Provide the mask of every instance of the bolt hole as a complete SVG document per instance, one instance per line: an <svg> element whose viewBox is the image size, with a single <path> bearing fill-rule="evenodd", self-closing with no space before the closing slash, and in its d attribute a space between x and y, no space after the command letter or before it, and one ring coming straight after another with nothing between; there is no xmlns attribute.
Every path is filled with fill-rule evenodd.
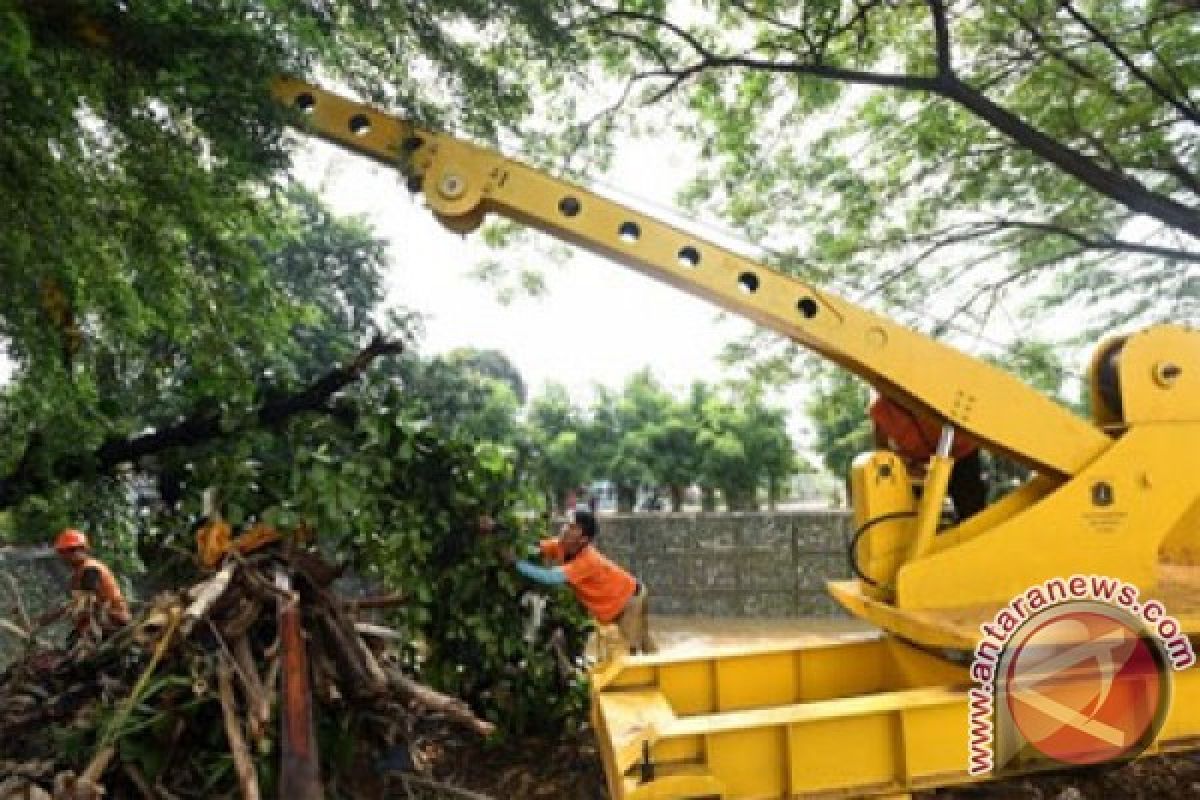
<svg viewBox="0 0 1200 800"><path fill-rule="evenodd" d="M313 94L304 91L295 98L294 104L297 109L304 113L310 113L315 109L316 103L316 99Z"/></svg>
<svg viewBox="0 0 1200 800"><path fill-rule="evenodd" d="M368 117L364 114L356 114L348 121L348 128L351 133L357 136L361 136L367 134L370 130L371 125Z"/></svg>
<svg viewBox="0 0 1200 800"><path fill-rule="evenodd" d="M700 262L700 255L698 251L695 247L689 245L680 249L678 253L678 259L680 266L692 269L696 268Z"/></svg>
<svg viewBox="0 0 1200 800"><path fill-rule="evenodd" d="M798 301L797 306L798 311L806 318L810 319L816 316L818 311L818 307L815 301L810 297L804 297Z"/></svg>
<svg viewBox="0 0 1200 800"><path fill-rule="evenodd" d="M738 279L738 283L741 289L748 294L756 292L758 290L760 283L758 276L751 272L743 272Z"/></svg>
<svg viewBox="0 0 1200 800"><path fill-rule="evenodd" d="M558 205L560 212L567 217L574 217L578 215L581 209L581 203L576 197L570 196L566 196L561 199Z"/></svg>
<svg viewBox="0 0 1200 800"><path fill-rule="evenodd" d="M640 228L637 223L630 221L625 221L619 227L618 232L620 239L627 243L632 243L639 240L641 233Z"/></svg>

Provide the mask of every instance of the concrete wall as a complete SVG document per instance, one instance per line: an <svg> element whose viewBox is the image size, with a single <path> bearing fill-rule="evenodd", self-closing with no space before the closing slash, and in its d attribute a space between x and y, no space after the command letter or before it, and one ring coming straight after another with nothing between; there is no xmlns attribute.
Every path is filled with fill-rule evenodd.
<svg viewBox="0 0 1200 800"><path fill-rule="evenodd" d="M642 513L599 516L598 548L643 580L650 591L652 614L728 617L776 617L842 614L824 590L825 580L849 577L846 548L851 519L845 511L801 511L793 512Z"/></svg>

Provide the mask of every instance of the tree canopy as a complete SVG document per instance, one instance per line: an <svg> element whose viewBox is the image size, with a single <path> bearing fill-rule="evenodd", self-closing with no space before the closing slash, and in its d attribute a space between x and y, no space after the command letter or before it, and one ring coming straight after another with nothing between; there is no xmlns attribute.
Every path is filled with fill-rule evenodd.
<svg viewBox="0 0 1200 800"><path fill-rule="evenodd" d="M554 504L561 506L568 492L590 481L609 481L616 486L618 511L633 511L638 489L646 487L667 489L673 511L681 511L684 489L697 484L711 496L719 488L730 510L757 509L759 489L766 489L771 503L781 497L787 479L805 467L787 431L787 411L769 404L761 386L730 383L718 387L697 380L681 398L662 386L648 367L632 375L620 389L599 386L589 407L577 407L562 386L552 384L531 401L528 423L538 477Z"/></svg>
<svg viewBox="0 0 1200 800"><path fill-rule="evenodd" d="M413 116L491 136L529 111L528 59L538 53L545 62L563 39L550 20L554 4L376 3L371 8L339 4L119 3L102 0L11 1L0 4L0 181L0 280L8 289L0 299L0 342L14 369L0 411L8 435L0 449L0 476L12 471L22 487L6 482L6 504L33 487L24 477L61 478L63 462L82 475L110 470L116 465L94 457L100 447L173 424L199 406L235 415L256 404L272 379L285 388L304 378L299 363L330 365L330 357L304 329L348 330L363 340L367 318L345 318L348 308L370 313L370 297L346 297L345 289L377 294L377 283L352 279L318 251L288 252L298 226L320 225L321 209L287 195L285 115L265 87L275 74L321 75ZM339 268L380 260L380 252L362 251Z"/></svg>
<svg viewBox="0 0 1200 800"><path fill-rule="evenodd" d="M1023 306L1029 317L1012 324L1017 329L1044 321L1046 309L1068 304L1085 320L1060 336L1092 342L1096 333L1126 324L1196 323L1200 315L1200 112L1194 90L1200 78L1200 27L1190 3L1011 0L984 4L954 0L772 0L752 3L726 0L700 5L651 1L587 4L578 24L613 74L628 82L627 95L648 104L669 104L672 124L698 146L700 174L684 198L693 208L711 210L767 249L767 258L785 269L900 316L910 324L939 335L951 328L974 334L1003 318L1006 303Z"/></svg>
<svg viewBox="0 0 1200 800"><path fill-rule="evenodd" d="M0 341L12 372L0 391L0 506L11 511L9 530L20 539L43 542L65 523L87 530L98 550L127 576L139 559L155 574L190 567L191 529L205 487L220 488L223 514L234 524L261 519L286 529L301 520L318 530L320 544L368 577L403 589L410 602L393 622L429 648L419 668L514 730L558 725L581 707L582 688L559 670L552 654L523 642L517 578L499 570L499 548L474 541L478 514L506 515L526 501L512 453L466 426L448 426L416 377L439 370L414 353L406 316L381 307L385 247L361 221L340 219L289 182L286 114L269 98L269 79L282 73L333 81L411 116L492 139L531 110L528 77L558 52L562 39L547 3L233 3L0 0L0 284ZM516 407L512 389L506 398L474 410L482 428ZM572 638L581 631L582 616L569 607L554 611ZM519 693L511 664L527 662ZM468 682L460 673L464 662L478 667Z"/></svg>

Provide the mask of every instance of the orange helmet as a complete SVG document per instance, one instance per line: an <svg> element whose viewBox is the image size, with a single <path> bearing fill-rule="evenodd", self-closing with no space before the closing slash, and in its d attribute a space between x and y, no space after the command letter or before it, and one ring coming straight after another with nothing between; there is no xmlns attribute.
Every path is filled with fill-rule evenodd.
<svg viewBox="0 0 1200 800"><path fill-rule="evenodd" d="M89 547L87 537L80 531L73 529L65 529L57 535L54 545L54 549L59 552L62 552L76 548L85 548Z"/></svg>

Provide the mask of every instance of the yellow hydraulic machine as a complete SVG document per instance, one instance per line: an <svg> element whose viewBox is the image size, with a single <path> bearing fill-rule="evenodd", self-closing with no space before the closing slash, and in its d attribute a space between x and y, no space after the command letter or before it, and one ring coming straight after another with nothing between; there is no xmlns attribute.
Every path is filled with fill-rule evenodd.
<svg viewBox="0 0 1200 800"><path fill-rule="evenodd" d="M1163 602L1189 636L1200 631L1200 483L1186 460L1200 449L1200 332L1163 325L1100 343L1090 371L1092 420L1079 418L1005 372L821 290L592 192L481 147L432 131L293 79L273 84L275 96L304 116L304 128L337 144L402 170L444 226L464 234L477 228L488 213L519 221L714 302L810 348L863 378L894 401L943 422L943 438L920 500L914 500L902 462L886 451L864 455L854 467L857 579L830 584L829 590L847 609L881 629L878 635L853 638L814 637L788 646L743 648L673 659L670 655L616 658L593 672L593 717L613 798L763 798L884 794L967 781L968 718L965 659L981 638L979 625L1035 583L1076 575L1103 575L1124 580ZM960 432L1032 469L1035 476L1019 489L960 525L939 531L951 441ZM1200 688L1193 669L1175 676L1175 698L1151 751L1188 746L1200 733Z"/></svg>

